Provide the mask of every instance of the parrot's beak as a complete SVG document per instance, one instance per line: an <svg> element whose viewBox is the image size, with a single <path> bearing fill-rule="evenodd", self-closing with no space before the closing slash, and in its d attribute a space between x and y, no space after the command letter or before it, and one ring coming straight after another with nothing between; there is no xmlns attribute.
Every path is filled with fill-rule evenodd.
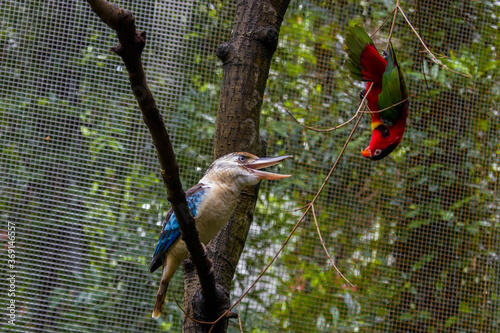
<svg viewBox="0 0 500 333"><path fill-rule="evenodd" d="M285 155L287 156L269 157L259 158L248 163L244 165L247 168L255 175L260 179L275 180L291 177L291 175L284 175L258 170L267 167L272 166L286 159L293 157L292 155Z"/></svg>
<svg viewBox="0 0 500 333"><path fill-rule="evenodd" d="M366 158L371 158L372 155L371 150L368 146L365 150L361 150L362 155Z"/></svg>

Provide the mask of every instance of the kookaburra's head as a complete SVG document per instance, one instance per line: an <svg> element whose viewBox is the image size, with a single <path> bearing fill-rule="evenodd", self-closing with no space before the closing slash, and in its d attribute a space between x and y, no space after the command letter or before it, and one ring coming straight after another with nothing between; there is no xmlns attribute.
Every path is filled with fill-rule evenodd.
<svg viewBox="0 0 500 333"><path fill-rule="evenodd" d="M292 157L291 155L275 157L268 157L260 158L252 154L244 152L236 152L221 157L213 162L206 172L204 177L200 182L204 182L224 183L241 188L241 187L251 185L256 185L261 179L276 180L290 177L292 175L283 175L262 171L260 169L274 165L288 158Z"/></svg>

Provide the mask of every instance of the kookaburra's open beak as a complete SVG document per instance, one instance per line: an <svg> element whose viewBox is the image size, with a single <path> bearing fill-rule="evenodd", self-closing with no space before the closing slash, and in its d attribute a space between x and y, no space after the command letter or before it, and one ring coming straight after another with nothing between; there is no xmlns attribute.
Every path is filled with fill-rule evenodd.
<svg viewBox="0 0 500 333"><path fill-rule="evenodd" d="M251 162L243 165L250 171L260 179L275 180L291 177L291 175L284 175L258 170L267 167L272 166L286 159L293 157L291 154L286 156L272 157L267 157L259 158Z"/></svg>

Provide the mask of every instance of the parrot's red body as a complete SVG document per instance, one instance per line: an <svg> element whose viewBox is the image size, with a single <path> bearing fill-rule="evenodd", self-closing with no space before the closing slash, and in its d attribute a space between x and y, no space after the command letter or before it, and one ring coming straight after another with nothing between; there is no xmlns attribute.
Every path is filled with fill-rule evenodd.
<svg viewBox="0 0 500 333"><path fill-rule="evenodd" d="M366 89L362 94L368 93L366 97L368 107L372 112L372 136L369 146L361 152L363 156L372 160L379 160L390 154L401 142L405 130L408 113L408 96L403 74L397 62L392 43L389 52L383 52L383 56L379 54L371 39L362 27L355 26L349 28L346 38L345 48L349 57L346 65L354 79L366 81Z"/></svg>

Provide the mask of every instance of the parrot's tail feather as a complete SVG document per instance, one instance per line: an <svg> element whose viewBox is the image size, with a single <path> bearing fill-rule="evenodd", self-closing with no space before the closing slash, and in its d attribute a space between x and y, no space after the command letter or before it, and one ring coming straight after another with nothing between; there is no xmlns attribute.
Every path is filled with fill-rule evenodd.
<svg viewBox="0 0 500 333"><path fill-rule="evenodd" d="M152 315L153 318L159 318L163 309L166 295L168 289L169 281L162 281L160 284L154 308Z"/></svg>
<svg viewBox="0 0 500 333"><path fill-rule="evenodd" d="M361 26L357 25L356 26L350 27L346 36L345 47L349 57L346 66L354 79L372 82L381 81L386 67L386 61L378 52L371 38Z"/></svg>

